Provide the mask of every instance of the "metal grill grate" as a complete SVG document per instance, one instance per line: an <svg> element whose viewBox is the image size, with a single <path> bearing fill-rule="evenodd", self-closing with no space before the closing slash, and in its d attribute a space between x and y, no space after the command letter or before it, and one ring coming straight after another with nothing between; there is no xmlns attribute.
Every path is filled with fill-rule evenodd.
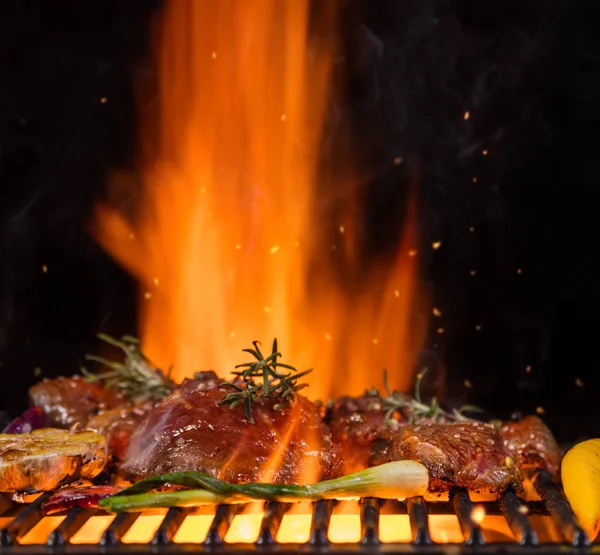
<svg viewBox="0 0 600 555"><path fill-rule="evenodd" d="M448 501L427 503L421 498L413 498L403 502L364 498L360 500L360 541L355 544L332 544L328 538L328 530L335 504L332 500L313 503L309 539L306 544L277 544L276 537L284 516L292 506L284 503L269 503L265 505L258 537L254 544L229 544L225 542L226 535L235 517L244 509L244 505L224 505L217 507L208 531L198 544L179 544L174 542L175 535L193 509L169 508L149 544L126 544L121 541L140 516L135 513L117 515L105 530L99 543L91 545L71 544L70 541L90 518L100 513L94 509L75 508L68 511L65 518L48 536L43 545L20 545L20 540L44 518L41 507L51 494L45 494L16 514L0 532L0 552L13 554L38 553L58 550L71 553L110 553L162 551L176 552L193 550L207 552L274 551L278 553L313 552L357 552L451 551L487 552L528 551L550 553L581 552L591 546L587 536L577 523L569 504L547 474L540 472L533 483L542 500L525 504L513 491L506 491L497 502L478 503L488 516L502 515L516 540L512 543L486 543L483 532L473 515L473 503L465 490L452 490ZM387 514L408 514L413 542L405 543L383 543L380 538L379 525L382 510ZM429 515L456 515L464 540L462 544L436 544L432 539ZM531 521L536 515L551 518L563 537L563 543L548 544L540 542ZM14 507L5 502L0 507L0 516L10 515Z"/></svg>

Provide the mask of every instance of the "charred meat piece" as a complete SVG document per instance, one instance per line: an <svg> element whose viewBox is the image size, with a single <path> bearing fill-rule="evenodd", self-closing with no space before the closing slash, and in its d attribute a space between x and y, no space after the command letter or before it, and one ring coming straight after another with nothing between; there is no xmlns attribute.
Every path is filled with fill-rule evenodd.
<svg viewBox="0 0 600 555"><path fill-rule="evenodd" d="M154 402L146 402L135 404L124 404L112 409L103 411L89 419L86 424L86 428L100 433L106 437L109 450L120 460L122 460L128 447L131 437L141 422L154 406Z"/></svg>
<svg viewBox="0 0 600 555"><path fill-rule="evenodd" d="M562 452L551 431L541 419L536 416L528 416L520 420L505 422L500 429L500 433L507 448L518 457L523 468L532 468L545 470L554 475L558 472L562 456Z"/></svg>
<svg viewBox="0 0 600 555"><path fill-rule="evenodd" d="M219 387L220 380L212 373L206 373L198 379L189 379L154 408L142 422L133 436L120 469L125 477L134 479L169 472L189 470L201 471L233 483L257 481L280 483L301 483L334 477L341 467L337 450L315 404L298 394L295 405L285 405L281 411L273 410L277 400L267 400L253 404L252 411L255 424L248 423L243 407L239 405L233 408L218 405L229 391Z"/></svg>
<svg viewBox="0 0 600 555"><path fill-rule="evenodd" d="M396 431L391 433L393 440L387 453L388 460L407 459L418 461L428 468L430 475L430 490L435 491L442 491L454 486L493 493L500 493L511 485L521 482L522 478L517 458L506 448L501 437L492 425L480 423L457 422L448 424L402 425ZM387 458L384 453L381 458Z"/></svg>
<svg viewBox="0 0 600 555"><path fill-rule="evenodd" d="M339 445L344 463L344 472L353 472L394 460L410 459L420 462L428 468L430 475L430 491L443 491L455 486L495 493L503 490L514 482L522 481L517 458L506 448L500 435L491 425L470 422L442 423L425 422L420 425L409 425L403 420L385 420L385 412L376 398L368 396L353 398L343 398L336 401L329 413L328 420L334 441Z"/></svg>
<svg viewBox="0 0 600 555"><path fill-rule="evenodd" d="M36 430L27 434L0 434L0 492L26 492L51 490L63 483L85 478L90 479L96 477L104 468L108 460L105 438L93 431L72 432L57 429L48 428Z"/></svg>
<svg viewBox="0 0 600 555"><path fill-rule="evenodd" d="M327 422L331 430L334 441L339 446L343 461L343 473L352 473L373 466L372 459L378 457L377 453L380 449L386 451L390 438L390 426L397 424L394 420L387 424L385 420L386 412L382 409L380 400L372 396L365 395L358 397L344 397L337 399L329 410L327 416Z"/></svg>
<svg viewBox="0 0 600 555"><path fill-rule="evenodd" d="M52 379L45 379L30 388L29 393L31 404L40 407L48 417L51 426L59 428L70 428L76 424L85 425L91 416L103 410L112 409L123 403L123 398L116 390L103 387L100 383L89 383L80 376L67 377Z"/></svg>

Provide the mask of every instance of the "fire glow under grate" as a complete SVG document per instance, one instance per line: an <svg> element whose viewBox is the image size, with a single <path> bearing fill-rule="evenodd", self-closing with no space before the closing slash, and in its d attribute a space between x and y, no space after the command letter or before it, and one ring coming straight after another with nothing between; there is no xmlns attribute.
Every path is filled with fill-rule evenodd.
<svg viewBox="0 0 600 555"><path fill-rule="evenodd" d="M403 502L364 498L357 502L319 501L313 504L292 504L276 503L220 506L215 508L174 508L164 512L132 513L113 516L94 509L74 508L63 514L45 517L41 507L51 494L46 493L28 505L16 506L4 499L1 516L0 549L3 553L31 553L64 550L70 553L105 553L163 551L176 552L193 550L207 552L274 551L278 553L305 552L388 552L458 550L494 552L507 551L582 552L592 548L585 533L578 525L569 505L558 488L545 473L540 473L534 483L541 500L525 502L513 491L507 491L497 501L473 502L465 490L453 490L446 501L426 501L421 498L413 498Z"/></svg>

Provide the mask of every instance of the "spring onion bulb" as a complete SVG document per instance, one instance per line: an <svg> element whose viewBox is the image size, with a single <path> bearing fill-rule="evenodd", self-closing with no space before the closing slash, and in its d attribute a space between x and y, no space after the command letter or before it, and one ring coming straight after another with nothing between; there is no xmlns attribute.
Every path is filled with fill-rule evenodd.
<svg viewBox="0 0 600 555"><path fill-rule="evenodd" d="M344 499L368 496L389 499L404 499L409 497L422 496L427 490L429 479L427 468L416 461L404 460L384 464L338 478L309 485L271 484L250 483L246 484L231 484L199 472L183 472L167 474L143 480L115 495L101 500L98 505L111 512L123 512L143 510L151 508L185 507L200 505L226 503L239 503L258 500L290 502L295 501L312 501L322 499ZM167 484L177 485L192 488L187 490L160 492L150 491Z"/></svg>

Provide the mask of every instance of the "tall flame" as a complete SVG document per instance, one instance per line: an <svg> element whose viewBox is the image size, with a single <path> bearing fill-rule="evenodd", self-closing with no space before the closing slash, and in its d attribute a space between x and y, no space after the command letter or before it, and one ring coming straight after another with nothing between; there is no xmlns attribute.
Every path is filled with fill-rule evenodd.
<svg viewBox="0 0 600 555"><path fill-rule="evenodd" d="M192 2L172 0L165 9L160 44L160 118L157 128L146 129L146 140L155 146L144 162L142 185L133 215L125 216L109 203L98 205L93 232L101 245L140 281L140 336L149 357L163 368L172 366L176 379L188 376L197 370L211 368L224 375L240 362L240 350L255 340L270 341L277 336L285 360L301 369L316 367L308 378L311 398L324 398L333 393L358 393L379 382L382 369L387 366L395 387L407 387L411 380L411 367L419 340L410 324L415 299L415 260L407 253L415 238L410 225L395 259L365 269L356 261L356 235L348 213L337 223L339 247L349 262L348 271L369 276L347 289L334 271L330 256L333 244L320 233L319 206L323 202L317 178L324 117L330 93L329 82L334 51L336 18L333 2L324 2L318 14L309 13L309 0L199 0ZM348 191L344 205L359 207L361 199ZM309 20L321 30L319 41L309 38Z"/></svg>

